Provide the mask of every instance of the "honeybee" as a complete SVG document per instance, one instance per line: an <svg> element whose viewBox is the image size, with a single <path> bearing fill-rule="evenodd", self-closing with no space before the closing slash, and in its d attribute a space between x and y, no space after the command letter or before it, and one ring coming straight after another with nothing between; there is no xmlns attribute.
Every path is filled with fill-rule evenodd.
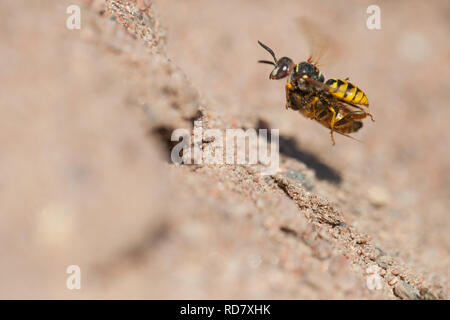
<svg viewBox="0 0 450 320"><path fill-rule="evenodd" d="M286 109L291 109L300 111L304 116L318 122L330 130L332 144L335 145L334 132L338 133L353 139L355 139L347 134L358 131L363 125L362 120L368 116L374 121L372 115L360 106L369 107L369 102L367 96L360 88L349 82L347 77L345 80L333 78L329 79L325 82L325 78L318 68L312 57L301 63L295 64L292 59L285 57L277 59L272 49L258 41L261 46L270 53L275 61L259 60L258 63L270 64L275 67L268 77L276 80L288 77L285 87L286 93Z"/></svg>

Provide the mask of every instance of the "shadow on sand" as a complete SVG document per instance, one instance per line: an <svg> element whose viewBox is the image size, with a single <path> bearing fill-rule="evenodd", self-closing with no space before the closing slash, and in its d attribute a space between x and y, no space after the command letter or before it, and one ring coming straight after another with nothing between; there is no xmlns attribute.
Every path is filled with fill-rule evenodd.
<svg viewBox="0 0 450 320"><path fill-rule="evenodd" d="M279 141L280 149L280 153L288 157L293 158L299 161L304 163L306 166L314 171L316 176L320 180L325 180L331 183L336 184L341 184L342 178L339 172L325 163L321 160L314 154L306 150L302 150L298 145L296 140L291 137L285 137L280 134ZM270 130L270 127L266 121L259 119L258 124L258 129L265 129Z"/></svg>

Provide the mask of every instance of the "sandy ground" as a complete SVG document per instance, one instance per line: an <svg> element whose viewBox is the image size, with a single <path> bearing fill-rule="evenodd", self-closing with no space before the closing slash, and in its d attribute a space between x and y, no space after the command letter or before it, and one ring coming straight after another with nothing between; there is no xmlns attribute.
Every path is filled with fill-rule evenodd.
<svg viewBox="0 0 450 320"><path fill-rule="evenodd" d="M434 1L432 6L420 1L377 2L381 9L381 30L366 29L367 8L373 1L277 1L81 1L81 30L69 30L66 25L68 1L18 1L0 4L0 98L2 114L0 121L0 143L3 151L0 163L0 298L148 298L395 299L447 299L450 282L450 220L448 210L450 203L449 137L446 124L450 114L450 47L448 41L450 6L447 1ZM362 143L338 135L332 147L327 130L291 110L285 110L284 81L268 81L270 66L255 63L269 57L256 40L269 44L278 56L288 55L298 62L306 59L311 50L298 25L298 17L309 17L329 38L329 58L320 67L326 77L349 78L367 93L376 122L365 121L363 129L355 135ZM203 128L272 128L280 130L281 169L271 176L260 176L260 166L210 165L177 165L169 161L171 132L179 127L191 130L194 120L202 120ZM81 290L69 290L66 285L68 265L81 267ZM377 278L378 291L366 284ZM203 149L211 141L202 141Z"/></svg>

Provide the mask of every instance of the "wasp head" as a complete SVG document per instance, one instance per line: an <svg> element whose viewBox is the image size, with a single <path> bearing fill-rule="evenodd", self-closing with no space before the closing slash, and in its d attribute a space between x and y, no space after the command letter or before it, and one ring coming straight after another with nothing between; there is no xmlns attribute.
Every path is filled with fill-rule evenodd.
<svg viewBox="0 0 450 320"><path fill-rule="evenodd" d="M272 79L281 79L286 77L290 74L293 69L295 65L293 61L289 58L287 57L283 57L279 59L276 59L274 52L268 47L260 42L259 40L258 43L273 56L274 61L262 60L257 61L260 63L270 64L274 66L274 70L270 73L269 78Z"/></svg>

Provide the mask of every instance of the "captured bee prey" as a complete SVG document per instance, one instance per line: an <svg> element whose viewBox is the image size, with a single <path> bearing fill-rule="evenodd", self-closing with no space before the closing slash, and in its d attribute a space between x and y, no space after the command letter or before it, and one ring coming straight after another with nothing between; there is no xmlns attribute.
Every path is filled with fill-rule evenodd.
<svg viewBox="0 0 450 320"><path fill-rule="evenodd" d="M304 116L318 122L330 130L332 144L335 145L334 132L338 133L353 139L355 139L347 134L358 131L363 125L361 120L369 116L373 122L373 116L362 107L368 108L369 102L365 93L359 88L348 81L348 78L344 80L332 78L326 81L324 76L317 67L317 64L311 56L307 61L295 64L292 59L285 57L277 59L272 49L259 41L257 42L272 55L273 61L263 60L257 61L260 63L270 64L275 67L268 77L271 79L282 79L287 77L287 81L285 86L286 92L286 109L291 109L300 111Z"/></svg>

